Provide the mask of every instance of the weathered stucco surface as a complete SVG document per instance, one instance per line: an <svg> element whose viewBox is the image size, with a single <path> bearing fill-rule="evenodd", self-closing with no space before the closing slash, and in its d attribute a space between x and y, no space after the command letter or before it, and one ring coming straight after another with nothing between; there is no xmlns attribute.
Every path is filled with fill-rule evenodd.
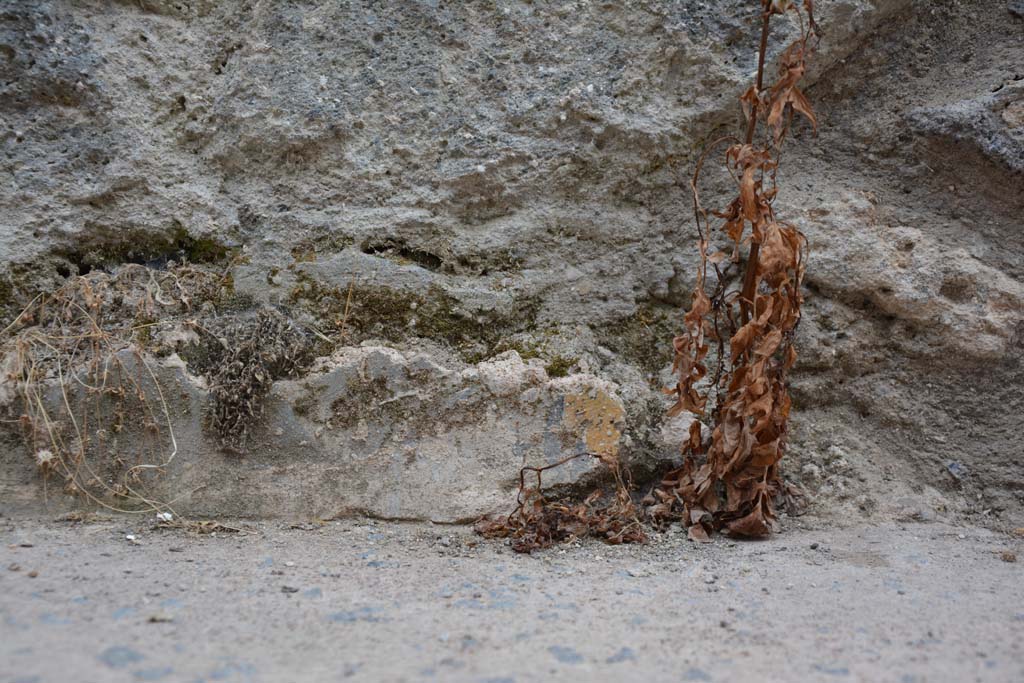
<svg viewBox="0 0 1024 683"><path fill-rule="evenodd" d="M180 449L157 491L191 514L309 516L355 511L397 518L465 519L509 504L521 465L553 462L576 451L619 452L642 479L672 459L676 426L662 421L670 348L693 281L695 232L685 180L703 144L739 124L737 100L753 72L755 10L750 2L230 2L127 0L120 2L5 2L0 7L0 102L4 181L0 194L0 255L5 326L32 297L79 273L112 271L128 261L159 269L183 257L225 268L233 288L230 302L210 302L194 314L211 326L269 305L330 342L302 375L275 381L245 456L223 453L203 423L210 399L202 369L166 356L189 358L187 337L165 344L160 375L181 389L170 410ZM1024 272L1020 20L1001 2L837 0L817 3L824 35L808 91L822 119L818 138L798 127L783 160L779 209L805 231L811 243L792 444L786 472L839 518L861 515L1019 517ZM23 504L43 497L32 456L13 427L5 436L0 495ZM591 482L596 461L579 459L549 481ZM795 27L779 20L772 55ZM726 180L711 175L705 202Z"/></svg>

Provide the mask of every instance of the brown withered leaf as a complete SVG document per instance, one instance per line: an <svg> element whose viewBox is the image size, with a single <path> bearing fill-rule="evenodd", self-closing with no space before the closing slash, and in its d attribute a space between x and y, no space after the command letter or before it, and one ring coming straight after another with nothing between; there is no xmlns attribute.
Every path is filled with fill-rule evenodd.
<svg viewBox="0 0 1024 683"><path fill-rule="evenodd" d="M751 85L740 98L741 104L743 110L744 118L749 120L755 106L760 106L757 90L755 85Z"/></svg>
<svg viewBox="0 0 1024 683"><path fill-rule="evenodd" d="M686 322L696 323L711 310L711 303L709 298L703 289L698 289L693 295L691 307L691 311L686 315Z"/></svg>
<svg viewBox="0 0 1024 683"><path fill-rule="evenodd" d="M756 443L756 439L746 420L742 420L738 438L734 444L725 444L721 453L723 457L717 458L716 474L721 478L725 478L729 473L740 469L749 459L753 448Z"/></svg>
<svg viewBox="0 0 1024 683"><path fill-rule="evenodd" d="M756 176L758 168L754 166L748 166L743 172L740 189L740 195L743 218L751 222L756 222L760 212L756 182Z"/></svg>
<svg viewBox="0 0 1024 683"><path fill-rule="evenodd" d="M694 524L689 526L687 530L689 540L701 543L710 543L711 540L707 530L701 524Z"/></svg>
<svg viewBox="0 0 1024 683"><path fill-rule="evenodd" d="M708 256L708 261L714 264L722 263L730 257L726 252L719 250Z"/></svg>
<svg viewBox="0 0 1024 683"><path fill-rule="evenodd" d="M701 452L703 447L702 436L702 423L696 420L691 423L689 430L689 438L686 447L690 452L696 453Z"/></svg>
<svg viewBox="0 0 1024 683"><path fill-rule="evenodd" d="M771 222L764 227L764 237L761 244L758 268L762 277L766 275L785 271L795 268L799 258L799 240L794 243L791 228L788 232L784 226L776 222Z"/></svg>
<svg viewBox="0 0 1024 683"><path fill-rule="evenodd" d="M747 515L726 524L726 531L731 535L735 536L756 538L766 536L770 534L772 530L772 526L769 522L761 505L755 505Z"/></svg>
<svg viewBox="0 0 1024 683"><path fill-rule="evenodd" d="M760 327L756 321L751 321L739 329L730 339L730 349L732 356L732 362L735 364L742 355L746 352L758 335Z"/></svg>
<svg viewBox="0 0 1024 683"><path fill-rule="evenodd" d="M758 468L766 468L776 463L781 457L781 451L780 446L781 438L777 438L769 443L755 446L752 451L752 456L750 460L750 466Z"/></svg>
<svg viewBox="0 0 1024 683"><path fill-rule="evenodd" d="M776 327L758 340L756 347L754 351L755 356L762 357L769 357L775 352L781 343L782 339L782 331Z"/></svg>
<svg viewBox="0 0 1024 683"><path fill-rule="evenodd" d="M713 213L718 217L725 219L721 229L732 241L736 244L737 248L742 239L745 226L745 221L741 212L741 201L738 197L729 204L725 211Z"/></svg>
<svg viewBox="0 0 1024 683"><path fill-rule="evenodd" d="M666 413L668 417L674 417L687 411L697 415L702 415L705 409L707 397L702 395L693 388L689 388L684 391L680 391L677 402L668 409Z"/></svg>
<svg viewBox="0 0 1024 683"><path fill-rule="evenodd" d="M767 123L772 130L776 144L780 142L789 124L786 115L787 107L805 116L811 123L816 133L817 130L817 119L808 100L797 86L806 71L805 57L808 49L806 39L801 38L789 46L780 57L780 78L771 88L769 94L770 103Z"/></svg>
<svg viewBox="0 0 1024 683"><path fill-rule="evenodd" d="M773 101L768 118L768 123L775 131L776 138L782 138L782 117L787 105L807 118L812 125L815 132L817 131L817 119L807 98L797 86L793 85L785 91L781 97Z"/></svg>
<svg viewBox="0 0 1024 683"><path fill-rule="evenodd" d="M760 415L770 415L774 402L774 398L770 392L765 392L762 396L747 404L744 412L744 416L749 417L756 417Z"/></svg>

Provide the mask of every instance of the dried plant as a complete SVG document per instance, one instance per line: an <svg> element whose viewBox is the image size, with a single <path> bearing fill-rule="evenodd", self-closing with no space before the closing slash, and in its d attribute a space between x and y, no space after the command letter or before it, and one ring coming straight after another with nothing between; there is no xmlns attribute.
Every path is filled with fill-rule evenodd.
<svg viewBox="0 0 1024 683"><path fill-rule="evenodd" d="M210 422L217 434L224 449L236 453L244 453L250 430L263 413L264 401L275 379L293 376L312 360L312 346L305 332L284 315L270 308L263 308L258 313L255 321L247 320L231 329L228 334L230 341L218 356L216 369L212 371L211 386L212 407Z"/></svg>
<svg viewBox="0 0 1024 683"><path fill-rule="evenodd" d="M150 361L142 351L154 327L169 324L169 317L190 315L194 302L216 296L224 284L222 275L191 266L172 264L160 271L129 263L111 274L97 271L70 278L54 292L34 298L3 332L2 349L6 368L4 390L21 412L15 416L28 449L45 479L55 476L62 480L65 492L82 496L103 507L121 511L169 511L169 504L154 500L147 489L177 455L177 444L163 391Z"/></svg>
<svg viewBox="0 0 1024 683"><path fill-rule="evenodd" d="M671 417L687 411L696 416L684 447L685 464L668 475L648 499L647 513L655 522L681 518L690 530L691 539L706 540L709 532L719 527L736 536L757 537L769 534L777 525L774 500L784 492L778 469L785 447L791 403L787 390L787 374L795 362L794 335L800 319L806 247L806 237L793 225L777 218L773 207L778 191L776 180L778 152L796 113L806 117L816 129L815 114L798 86L817 41L812 0L803 0L802 9L790 0L761 0L762 26L756 82L741 98L747 123L745 138L724 137L711 143L699 160L690 183L699 238L698 276L683 334L674 339L676 385L670 392L677 400L667 413ZM719 228L731 244L731 253L713 251L710 218L701 201L698 186L706 156L725 144L724 165L736 183L738 194L724 209L711 214L723 220ZM779 56L779 79L767 89L762 85L771 17L791 11L800 19L800 37ZM712 342L717 348L713 374L708 382L707 359ZM701 438L702 420L714 425L709 447ZM708 264L714 269L715 281L708 283ZM743 267L743 275L737 284L734 271ZM759 129L764 131L763 141L755 142ZM748 245L745 265L741 254Z"/></svg>
<svg viewBox="0 0 1024 683"><path fill-rule="evenodd" d="M816 129L815 114L798 86L818 39L811 0L803 0L802 9L791 0L760 0L762 24L756 81L740 98L747 124L744 139L725 137L712 142L698 160L690 184L699 236L699 266L691 307L684 317L685 332L674 339L676 386L667 392L677 398L667 415L695 414L684 449L684 465L669 473L645 501L647 517L658 526L682 519L694 540L707 540L712 529L721 528L736 536L763 537L776 527L774 499L786 493L777 468L784 451L791 404L787 389L787 374L797 358L793 343L801 311L806 239L794 225L778 219L772 207L778 191L776 177L778 152L796 113L805 116ZM613 543L642 542L646 539L618 458L600 457L615 477L615 491L611 497L598 491L579 504L548 500L542 493L541 473L588 454L576 454L550 466L522 468L516 509L505 519L482 519L475 528L486 537L510 538L515 551L527 552L581 536L596 536ZM720 229L730 244L730 252L712 249L711 220L701 201L698 186L707 155L725 144L724 165L736 183L739 194L722 210L710 214L723 220ZM791 11L799 18L800 37L779 56L779 80L765 89L763 79L771 16ZM713 376L709 378L706 362L712 342L717 346ZM702 440L702 424L708 420L714 424L709 447ZM536 484L527 486L526 473L536 474ZM764 131L764 141L755 143L760 124ZM709 264L714 269L715 281L709 284ZM736 274L743 268L742 280L735 286Z"/></svg>
<svg viewBox="0 0 1024 683"><path fill-rule="evenodd" d="M514 551L524 553L583 537L595 537L612 544L645 542L646 538L637 510L629 491L629 476L621 465L617 456L588 453L577 453L545 467L523 467L520 471L516 508L505 519L481 519L475 527L477 532L488 538L509 538ZM577 503L546 499L542 492L542 473L582 457L594 457L607 466L615 481L615 492L610 496L599 490L595 491L583 501ZM527 484L527 473L535 474L536 482L533 486Z"/></svg>

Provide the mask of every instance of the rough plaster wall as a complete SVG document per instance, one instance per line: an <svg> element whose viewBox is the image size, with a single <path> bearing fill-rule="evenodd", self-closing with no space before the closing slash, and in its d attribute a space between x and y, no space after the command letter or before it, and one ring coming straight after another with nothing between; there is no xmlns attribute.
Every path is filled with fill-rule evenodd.
<svg viewBox="0 0 1024 683"><path fill-rule="evenodd" d="M24 283L46 288L73 272L166 256L166 244L205 240L245 250L232 275L240 296L306 316L294 297L304 287L393 293L445 314L443 326L405 310L400 326L367 327L365 343L426 357L449 373L471 372L482 361L509 348L607 386L624 415L617 440L640 472L651 472L673 455L661 415L670 341L692 284L695 234L684 177L705 141L738 125L736 98L754 70L754 3L746 2L126 2L8 2L3 6L0 67L5 183L0 196L0 251L13 301ZM780 209L804 228L812 246L789 475L819 495L818 510L844 515L1021 514L1020 419L1024 232L1021 228L1022 90L1019 56L1022 23L1000 2L819 1L824 36L810 88L822 121L820 137L799 126L786 152ZM431 496L437 519L463 518L507 496L524 456L516 451L519 414L500 401L507 444L482 428L469 451L430 447L436 436L405 430L392 451L374 451L392 464L383 487L406 486ZM280 486L309 487L321 470L308 464L358 459L344 436L273 444L246 460L226 461L199 434L188 466L217 478L278 457ZM330 485L313 508L281 504L290 513L321 513L355 507L386 516L428 516L425 506L396 506L360 483L375 477L343 465L353 484ZM196 495L196 509L256 510L241 486ZM476 507L456 506L432 484L441 476L481 493ZM10 451L4 466L21 492L35 480L23 452ZM293 398L284 385L275 389L268 436ZM396 452L423 452L432 466L413 476ZM777 21L773 54L794 26ZM343 367L363 352L341 349L334 360ZM480 482L481 463L505 470ZM480 444L512 452L489 460ZM547 416L525 429L545 432ZM446 470L454 456L469 465ZM712 176L707 193L724 186Z"/></svg>

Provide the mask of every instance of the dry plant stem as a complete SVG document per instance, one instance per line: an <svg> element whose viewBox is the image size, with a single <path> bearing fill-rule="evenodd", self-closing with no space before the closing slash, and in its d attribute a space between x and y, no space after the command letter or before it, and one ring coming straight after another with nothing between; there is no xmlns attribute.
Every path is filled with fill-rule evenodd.
<svg viewBox="0 0 1024 683"><path fill-rule="evenodd" d="M526 503L525 496L529 490L526 484L525 478L528 471L536 474L536 487L533 491L540 492L542 485L542 474L546 471L557 468L569 462L584 456L590 456L590 453L583 452L574 454L566 457L554 463L541 467L524 466L520 469L519 478L519 489L517 493L517 506L508 516L509 523L512 524L515 517L521 514Z"/></svg>
<svg viewBox="0 0 1024 683"><path fill-rule="evenodd" d="M762 26L759 49L758 62L756 81L756 91L759 95L763 89L763 74L769 33L771 12L763 9L762 14ZM746 144L752 144L756 128L758 102L755 101L752 105L746 133Z"/></svg>
<svg viewBox="0 0 1024 683"><path fill-rule="evenodd" d="M763 76L767 45L769 34L771 12L766 9L762 11L762 26L759 49L756 82L756 89L757 99L752 103L747 128L745 142L749 145L753 143L756 126L761 93L763 89ZM750 308L753 302L755 291L757 270L760 253L760 242L752 237L751 245L746 268L741 296L741 321L744 326L750 321Z"/></svg>

